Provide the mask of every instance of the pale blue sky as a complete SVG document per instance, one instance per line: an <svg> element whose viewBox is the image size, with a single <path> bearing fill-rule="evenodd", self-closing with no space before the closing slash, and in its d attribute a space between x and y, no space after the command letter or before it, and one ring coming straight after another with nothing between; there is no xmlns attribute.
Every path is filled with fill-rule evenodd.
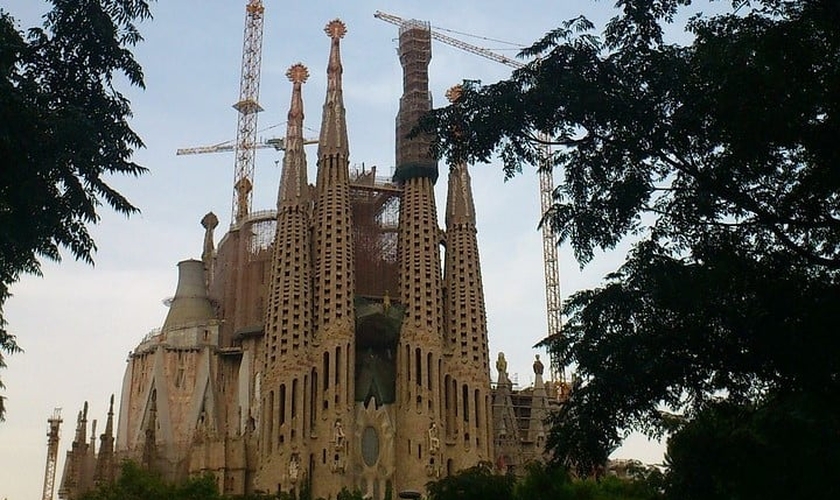
<svg viewBox="0 0 840 500"><path fill-rule="evenodd" d="M17 500L40 498L46 452L46 420L55 406L64 408L57 488L66 451L72 439L76 414L87 399L102 432L109 394L119 394L127 354L149 330L160 326L167 311L160 301L175 291L177 261L200 256L203 231L198 221L207 212L213 210L221 220L217 240L230 220L233 160L230 154L175 157L176 148L211 144L235 138L236 114L231 107L238 97L245 0L168 0L153 5L155 19L141 26L146 40L134 51L145 70L147 91L129 90L135 115L133 125L148 145L135 158L151 171L140 179L118 178L112 182L143 211L129 220L104 210L102 223L93 230L99 249L95 268L67 260L60 265L45 264L43 278L26 277L11 288L15 296L7 302L6 317L25 352L11 357L0 375L7 386L8 420L0 425L0 499ZM401 70L396 55L397 28L372 17L376 10L431 21L432 25L526 44L566 19L584 13L599 25L610 15L611 2L528 0L517 2L496 0L426 1L344 1L286 2L267 0L260 100L265 110L259 117L259 128L284 123L291 89L283 73L298 60L309 66L311 78L304 88L307 128L317 137L329 43L321 28L336 16L347 22L348 34L342 43L345 99L353 164L377 165L379 172L389 173L394 163L394 123L401 91ZM505 184L499 164L477 166L472 169L492 356L505 351L511 372L524 387L532 381L533 344L543 337L546 329L541 241L536 227L539 217L537 176L531 171ZM430 70L434 102L444 103L444 89L465 79L479 79L489 84L510 74L510 68L435 42ZM560 249L562 295L594 285L622 256L602 257L581 273L566 246ZM257 155L254 209L274 207L279 176L276 153L264 150ZM22 28L38 24L47 7L35 0L6 0L4 8L21 21ZM621 454L653 462L662 458L660 448L636 442ZM461 37L467 41L497 50L501 44ZM284 135L284 125L260 134L267 137ZM438 210L444 207L444 191L438 190ZM314 179L314 150L310 157L310 179Z"/></svg>

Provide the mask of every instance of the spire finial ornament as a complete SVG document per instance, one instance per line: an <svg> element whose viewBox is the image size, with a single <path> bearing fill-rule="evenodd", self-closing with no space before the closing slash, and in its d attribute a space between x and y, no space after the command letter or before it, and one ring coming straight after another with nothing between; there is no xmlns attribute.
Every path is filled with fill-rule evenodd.
<svg viewBox="0 0 840 500"><path fill-rule="evenodd" d="M293 83L305 83L309 76L309 72L306 66L301 63L296 63L289 68L286 73L287 78Z"/></svg>
<svg viewBox="0 0 840 500"><path fill-rule="evenodd" d="M347 29L345 23L339 19L334 19L328 23L324 29L325 32L330 38L334 40L343 38L347 32Z"/></svg>
<svg viewBox="0 0 840 500"><path fill-rule="evenodd" d="M291 102L287 117L287 130L285 140L286 149L278 197L278 210L283 203L292 206L296 206L307 198L306 161L305 153L303 149L303 129L304 109L302 97L302 86L309 76L309 70L301 63L295 63L287 70L286 76L293 83Z"/></svg>

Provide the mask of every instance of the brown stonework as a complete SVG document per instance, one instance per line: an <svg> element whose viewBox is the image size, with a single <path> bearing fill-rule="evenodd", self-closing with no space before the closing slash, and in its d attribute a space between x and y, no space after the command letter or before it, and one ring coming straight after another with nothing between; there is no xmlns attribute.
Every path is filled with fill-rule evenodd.
<svg viewBox="0 0 840 500"><path fill-rule="evenodd" d="M351 171L342 89L341 41L348 30L336 19L324 29L330 39L326 96L322 113L315 185L309 185L303 139L303 86L309 72L299 63L288 70L292 93L277 209L241 215L214 246L215 215L205 215L201 259L180 262L178 285L163 327L148 334L129 355L123 385L115 440L110 415L96 461L93 442L86 441L87 412L81 412L59 492L62 498L74 500L98 482L111 481L121 460L130 459L173 480L211 472L224 494L311 492L312 498L334 498L343 487L377 500L408 490L422 491L426 483L483 461L494 461L501 471L520 470L528 459L540 459L545 430L541 423L549 408L539 363L534 363L538 382L532 389L518 391L507 377L505 363L496 364L501 378L491 389L487 328L472 190L466 165L455 164L449 171L445 231L438 226L434 185L438 176L438 163L428 155L429 137L405 137L431 103L427 83L432 44L428 25L412 22L399 33L404 90L397 119L397 161L394 179L377 178L375 167Z"/></svg>

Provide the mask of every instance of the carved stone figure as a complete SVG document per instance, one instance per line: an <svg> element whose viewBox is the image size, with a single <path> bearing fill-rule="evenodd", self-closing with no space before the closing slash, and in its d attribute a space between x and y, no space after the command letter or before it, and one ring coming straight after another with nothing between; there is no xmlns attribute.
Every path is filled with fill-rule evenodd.
<svg viewBox="0 0 840 500"><path fill-rule="evenodd" d="M540 355L536 353L536 358L534 363L533 364L533 369L535 374L538 375L543 375L544 371L544 366L542 362L540 360Z"/></svg>
<svg viewBox="0 0 840 500"><path fill-rule="evenodd" d="M437 426L435 422L432 422L428 431L428 439L429 441L428 445L429 453L433 455L438 453L440 448L440 444L439 431Z"/></svg>

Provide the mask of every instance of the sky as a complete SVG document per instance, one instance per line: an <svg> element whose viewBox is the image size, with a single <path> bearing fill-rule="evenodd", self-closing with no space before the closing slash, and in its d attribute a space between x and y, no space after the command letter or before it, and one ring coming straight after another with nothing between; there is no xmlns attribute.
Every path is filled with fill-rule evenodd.
<svg viewBox="0 0 840 500"><path fill-rule="evenodd" d="M60 481L64 457L74 434L76 416L85 401L90 402L90 418L99 420L98 434L102 432L110 394L118 396L128 354L150 330L162 326L167 310L162 301L175 293L177 261L200 257L203 234L199 219L210 210L222 221L216 232L217 243L230 219L234 160L230 153L176 157L176 148L215 144L236 137L236 113L231 107L238 97L246 0L162 1L153 4L154 19L140 25L145 39L134 51L145 72L146 91L122 87L132 103L132 125L146 143L134 159L150 171L139 178L112 178L112 184L142 210L129 219L103 208L101 222L91 230L98 246L93 267L68 257L61 264L44 263L42 277L26 276L13 286L5 310L9 328L25 352L8 357L8 368L0 371L7 399L7 421L0 423L0 500L40 499L45 475L47 418L60 406L63 418L56 489ZM342 46L344 92L352 166L376 166L379 173L391 174L394 163L394 125L403 78L396 51L397 27L373 18L375 10L431 22L433 26L487 37L476 38L450 32L444 33L512 57L515 53L496 39L525 45L571 17L584 14L601 27L611 14L611 2L582 0L510 0L411 1L405 0L288 2L265 0L265 17L259 121L260 138L283 137L291 90L285 70L298 61L308 66L311 75L303 90L308 136L317 137L324 94L329 41L322 29L329 20L340 17L349 29ZM505 183L499 162L471 167L488 321L491 360L504 351L512 378L524 388L533 382L533 345L547 334L537 174L532 169ZM430 76L434 105L445 104L444 90L466 78L491 83L510 76L510 67L434 42ZM566 245L559 248L561 296L594 286L623 260L623 252L604 254L581 271ZM275 206L282 156L268 149L257 153L253 209L269 209ZM5 0L3 8L19 21L21 30L38 24L48 8L41 0ZM615 456L635 457L651 464L662 460L662 446L634 436ZM437 189L439 213L445 205L445 176ZM314 150L309 150L310 179L314 179Z"/></svg>

